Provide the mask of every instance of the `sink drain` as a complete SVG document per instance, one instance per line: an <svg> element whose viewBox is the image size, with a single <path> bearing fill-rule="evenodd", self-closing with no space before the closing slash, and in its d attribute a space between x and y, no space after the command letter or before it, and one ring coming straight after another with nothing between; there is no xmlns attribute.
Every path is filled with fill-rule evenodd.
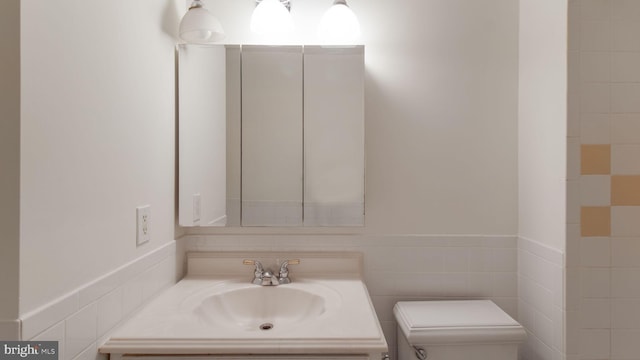
<svg viewBox="0 0 640 360"><path fill-rule="evenodd" d="M263 331L270 330L275 326L271 323L264 323L259 326L260 330L265 330Z"/></svg>

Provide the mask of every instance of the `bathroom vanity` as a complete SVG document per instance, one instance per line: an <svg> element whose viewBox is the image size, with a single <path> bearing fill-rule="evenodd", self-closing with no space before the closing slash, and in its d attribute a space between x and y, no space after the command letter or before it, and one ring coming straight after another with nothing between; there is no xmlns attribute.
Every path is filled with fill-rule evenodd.
<svg viewBox="0 0 640 360"><path fill-rule="evenodd" d="M113 333L99 351L117 360L143 356L149 359L179 358L200 359L350 359L380 359L387 350L387 345L366 288L362 280L362 256L356 253L191 253L187 255L187 276L181 281L155 299ZM287 259L292 265L286 266Z"/></svg>

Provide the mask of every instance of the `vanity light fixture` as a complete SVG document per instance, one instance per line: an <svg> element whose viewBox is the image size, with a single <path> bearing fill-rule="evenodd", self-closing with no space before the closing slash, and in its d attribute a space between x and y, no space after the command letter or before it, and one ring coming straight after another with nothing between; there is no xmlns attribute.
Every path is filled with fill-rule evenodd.
<svg viewBox="0 0 640 360"><path fill-rule="evenodd" d="M347 4L345 0L334 0L333 5L326 11L321 20L318 30L318 35L321 41L328 44L352 44L360 37L360 26L357 17Z"/></svg>
<svg viewBox="0 0 640 360"><path fill-rule="evenodd" d="M257 34L268 37L279 37L290 34L294 28L293 21L290 12L290 0L256 0L257 5L252 14L250 26L251 31Z"/></svg>
<svg viewBox="0 0 640 360"><path fill-rule="evenodd" d="M224 31L218 19L214 16L205 8L202 0L194 0L189 9L182 19L179 26L179 35L181 39L188 43L194 43L201 44L215 42L221 40L225 37Z"/></svg>

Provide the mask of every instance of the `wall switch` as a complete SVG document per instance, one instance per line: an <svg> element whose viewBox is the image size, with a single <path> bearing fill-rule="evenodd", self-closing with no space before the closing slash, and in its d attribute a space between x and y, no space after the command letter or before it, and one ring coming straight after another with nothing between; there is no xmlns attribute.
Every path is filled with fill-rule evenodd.
<svg viewBox="0 0 640 360"><path fill-rule="evenodd" d="M195 224L200 222L201 216L201 195L198 193L194 194L193 195L193 223Z"/></svg>
<svg viewBox="0 0 640 360"><path fill-rule="evenodd" d="M136 208L137 224L137 231L136 242L137 246L139 246L149 241L150 241L150 205L146 205Z"/></svg>

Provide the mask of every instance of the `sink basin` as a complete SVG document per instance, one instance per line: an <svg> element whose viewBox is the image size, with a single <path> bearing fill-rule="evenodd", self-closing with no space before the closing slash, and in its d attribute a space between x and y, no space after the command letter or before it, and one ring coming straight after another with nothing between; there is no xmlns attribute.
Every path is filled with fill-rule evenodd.
<svg viewBox="0 0 640 360"><path fill-rule="evenodd" d="M206 298L194 309L203 321L216 325L242 329L248 331L263 331L274 330L312 320L316 320L328 311L335 307L335 301L331 301L329 294L315 293L310 289L303 289L290 287L284 286L257 286L235 289L215 294Z"/></svg>
<svg viewBox="0 0 640 360"><path fill-rule="evenodd" d="M299 283L276 286L260 286L243 283L226 283L188 300L193 306L193 311L200 321L209 325L217 327L224 327L230 330L253 331L259 332L289 330L298 325L303 325L307 322L315 321L329 315L340 307L341 297L333 289L314 283Z"/></svg>

